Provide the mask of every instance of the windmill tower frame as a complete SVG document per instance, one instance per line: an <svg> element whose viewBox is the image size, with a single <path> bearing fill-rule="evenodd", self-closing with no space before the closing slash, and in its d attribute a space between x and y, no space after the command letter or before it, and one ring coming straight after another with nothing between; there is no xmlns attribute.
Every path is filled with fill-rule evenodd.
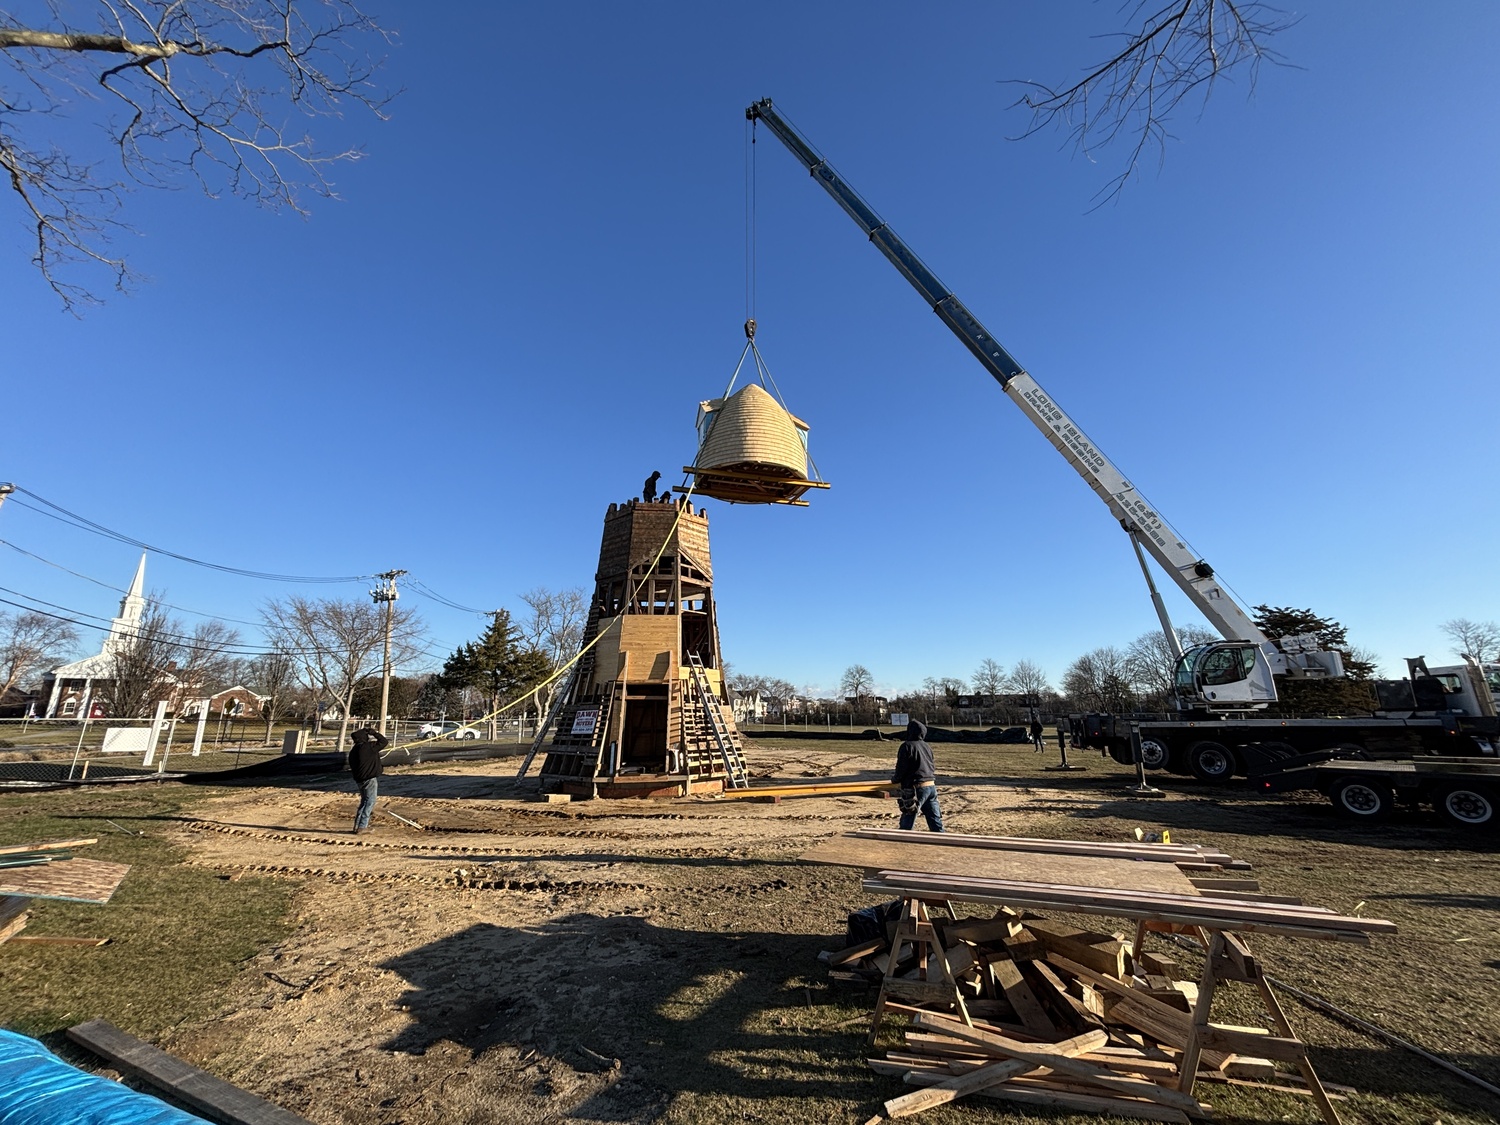
<svg viewBox="0 0 1500 1125"><path fill-rule="evenodd" d="M582 796L684 796L746 787L743 742L734 722L723 675L706 512L695 508L688 498L611 504L605 516L595 586L582 642L585 650L554 709L552 735L539 776L543 790Z"/></svg>

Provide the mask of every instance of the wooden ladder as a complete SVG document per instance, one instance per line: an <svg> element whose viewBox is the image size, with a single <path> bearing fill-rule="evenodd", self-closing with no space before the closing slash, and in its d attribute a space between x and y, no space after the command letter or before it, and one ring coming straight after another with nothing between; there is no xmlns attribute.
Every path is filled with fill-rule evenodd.
<svg viewBox="0 0 1500 1125"><path fill-rule="evenodd" d="M694 650L687 653L689 671L711 736L724 766L726 787L733 789L748 788L747 768L736 734L725 721L720 703L713 693L700 657Z"/></svg>
<svg viewBox="0 0 1500 1125"><path fill-rule="evenodd" d="M531 746L515 776L518 781L525 777L545 738L555 723L558 716L571 697L574 686L578 682L585 660L592 664L592 653L574 662L566 679L554 698L544 721L539 724Z"/></svg>

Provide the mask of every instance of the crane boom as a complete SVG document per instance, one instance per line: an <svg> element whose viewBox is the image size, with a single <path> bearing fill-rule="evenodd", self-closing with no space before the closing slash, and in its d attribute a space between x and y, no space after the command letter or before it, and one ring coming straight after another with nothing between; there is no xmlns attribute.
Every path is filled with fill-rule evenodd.
<svg viewBox="0 0 1500 1125"><path fill-rule="evenodd" d="M1179 537L1136 488L978 320L839 174L775 109L769 98L750 105L746 118L763 123L783 143L919 293L995 379L1014 402L1102 500L1127 531L1132 533L1225 640L1251 642L1260 648L1274 671L1288 671L1286 657L1214 578L1214 570Z"/></svg>

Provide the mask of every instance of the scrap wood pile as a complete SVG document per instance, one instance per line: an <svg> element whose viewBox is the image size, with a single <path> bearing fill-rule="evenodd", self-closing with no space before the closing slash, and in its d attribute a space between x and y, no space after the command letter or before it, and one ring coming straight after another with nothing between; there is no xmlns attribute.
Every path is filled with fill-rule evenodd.
<svg viewBox="0 0 1500 1125"><path fill-rule="evenodd" d="M1235 930L1368 945L1371 935L1395 931L1391 922L1343 915L1287 896L1263 894L1255 880L1223 877L1249 866L1199 849L867 830L821 842L803 860L864 867L863 889L895 900L851 914L847 949L822 956L834 979L879 985L869 1038L874 1045L885 1014L900 1012L912 1018L899 1046L870 1061L871 1068L923 1088L887 1102L890 1117L907 1116L960 1097L976 1095L1025 1104L1177 1122L1210 1115L1210 1107L1192 1094L1199 1081L1248 1085L1311 1097L1329 1125L1339 1122L1327 1088L1318 1077L1256 958ZM1229 981L1251 984L1260 992L1270 1027L1242 1027L1209 1020L1216 988ZM1174 957L1144 948L1148 933L1194 942L1205 954L1198 981L1185 980ZM1083 925L1041 912L1129 920L1135 933L1113 932L1109 923L1087 919ZM982 904L985 914L959 918L954 903Z"/></svg>
<svg viewBox="0 0 1500 1125"><path fill-rule="evenodd" d="M906 1116L972 1093L1013 1102L1180 1122L1208 1112L1204 1103L1175 1089L1189 1034L1198 990L1169 955L1145 952L1136 960L1123 933L1101 933L1002 906L991 918L927 919L972 1026L956 1014L922 1010L919 1004L933 1002L933 981L944 976L936 963L918 965L919 947L903 941L893 979L887 980L898 904L889 904L884 933L826 957L832 978L885 985L885 1007L914 1017L901 1045L868 1062L874 1070L926 1089L887 1102L890 1117ZM1199 1059L1198 1079L1255 1085L1308 1094L1301 1077L1279 1073L1269 1058L1205 1049ZM1276 1038L1266 1029L1237 1029L1253 1034Z"/></svg>

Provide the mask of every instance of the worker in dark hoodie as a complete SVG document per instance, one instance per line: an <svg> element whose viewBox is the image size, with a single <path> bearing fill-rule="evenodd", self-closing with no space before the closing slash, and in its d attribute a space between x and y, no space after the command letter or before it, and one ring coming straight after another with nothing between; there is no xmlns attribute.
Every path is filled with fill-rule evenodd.
<svg viewBox="0 0 1500 1125"><path fill-rule="evenodd" d="M943 833L944 829L938 798L932 749L925 740L926 728L922 723L912 720L908 723L906 739L899 748L892 780L901 786L898 801L901 814L899 827L904 830L913 829L918 811L925 817L930 831Z"/></svg>
<svg viewBox="0 0 1500 1125"><path fill-rule="evenodd" d="M379 777L383 772L380 754L389 744L388 739L373 727L366 725L351 734L352 747L349 757L349 766L360 795L360 802L354 824L354 833L361 834L371 831L370 822L376 803Z"/></svg>

